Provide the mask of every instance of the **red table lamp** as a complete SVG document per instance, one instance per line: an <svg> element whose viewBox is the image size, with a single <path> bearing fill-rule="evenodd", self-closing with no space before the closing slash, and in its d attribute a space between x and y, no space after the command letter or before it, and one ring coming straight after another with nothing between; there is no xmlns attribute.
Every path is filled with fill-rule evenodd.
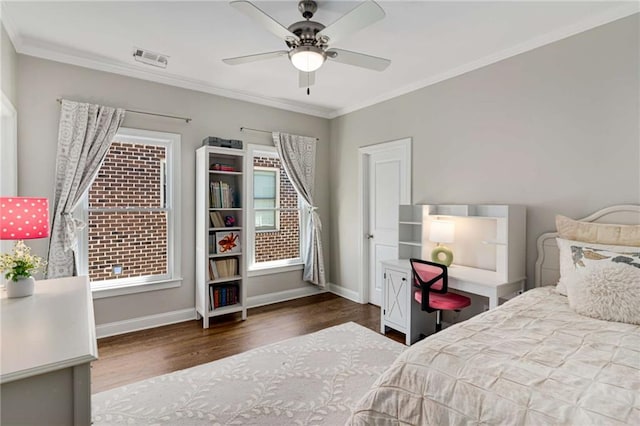
<svg viewBox="0 0 640 426"><path fill-rule="evenodd" d="M22 197L0 197L0 240L19 240L45 238L49 236L49 218L48 199L44 198Z"/></svg>

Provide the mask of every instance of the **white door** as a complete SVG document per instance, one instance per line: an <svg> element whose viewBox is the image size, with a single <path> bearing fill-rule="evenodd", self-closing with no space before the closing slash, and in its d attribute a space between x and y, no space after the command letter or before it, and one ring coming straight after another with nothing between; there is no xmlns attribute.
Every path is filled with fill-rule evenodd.
<svg viewBox="0 0 640 426"><path fill-rule="evenodd" d="M368 241L368 302L380 306L382 298L383 282L383 276L380 261L398 258L398 212L400 204L406 204L410 202L410 155L410 145L406 143L398 144L400 141L379 145L377 150L368 154L367 166L368 170L367 189L367 218L368 228L364 234Z"/></svg>

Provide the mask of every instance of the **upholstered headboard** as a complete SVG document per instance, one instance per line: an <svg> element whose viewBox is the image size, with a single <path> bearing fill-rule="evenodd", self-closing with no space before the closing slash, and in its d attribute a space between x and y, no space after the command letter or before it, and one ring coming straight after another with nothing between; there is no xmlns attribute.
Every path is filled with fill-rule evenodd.
<svg viewBox="0 0 640 426"><path fill-rule="evenodd" d="M548 285L553 285L557 283L560 275L559 270L559 251L556 242L557 232L550 232L541 235L537 240L537 258L535 266L535 286L538 287ZM608 223L621 224L640 224L640 205L620 205L605 208L579 220L586 222Z"/></svg>

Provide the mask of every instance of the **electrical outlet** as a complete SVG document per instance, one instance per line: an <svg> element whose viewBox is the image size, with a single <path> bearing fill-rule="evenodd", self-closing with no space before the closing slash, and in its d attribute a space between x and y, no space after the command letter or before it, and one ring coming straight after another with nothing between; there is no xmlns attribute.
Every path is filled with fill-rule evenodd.
<svg viewBox="0 0 640 426"><path fill-rule="evenodd" d="M118 275L122 274L123 270L123 269L122 265L113 265L112 267L112 271L113 275Z"/></svg>

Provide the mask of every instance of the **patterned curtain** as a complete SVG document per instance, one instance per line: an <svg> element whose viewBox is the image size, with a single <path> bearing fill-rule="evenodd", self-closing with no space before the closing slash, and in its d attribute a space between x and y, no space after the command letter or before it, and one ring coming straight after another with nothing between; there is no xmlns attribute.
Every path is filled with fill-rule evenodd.
<svg viewBox="0 0 640 426"><path fill-rule="evenodd" d="M303 199L309 214L305 215L307 221L301 228L301 232L304 236L303 240L305 244L302 255L304 263L304 270L303 279L324 288L326 286L321 235L321 222L313 201L313 192L315 176L316 139L312 138L275 132L272 136L284 169L296 192Z"/></svg>
<svg viewBox="0 0 640 426"><path fill-rule="evenodd" d="M55 193L48 257L48 265L47 278L56 278L77 275L75 252L77 248L77 232L84 228L84 223L72 216L72 212L93 181L106 155L112 141L124 118L125 110L96 105L63 100L61 109L56 160Z"/></svg>

